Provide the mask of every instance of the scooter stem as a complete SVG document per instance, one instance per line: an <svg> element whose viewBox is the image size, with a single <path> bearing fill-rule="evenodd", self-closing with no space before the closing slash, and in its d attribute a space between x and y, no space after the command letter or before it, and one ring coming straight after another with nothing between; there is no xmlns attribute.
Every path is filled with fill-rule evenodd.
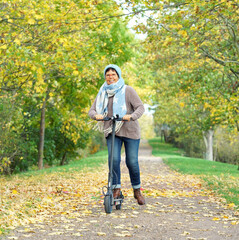
<svg viewBox="0 0 239 240"><path fill-rule="evenodd" d="M116 121L114 118L112 121L112 135L111 150L111 156L110 161L109 172L108 181L109 185L108 188L109 188L108 190L112 193L113 176L113 164L114 148L115 133L115 129Z"/></svg>

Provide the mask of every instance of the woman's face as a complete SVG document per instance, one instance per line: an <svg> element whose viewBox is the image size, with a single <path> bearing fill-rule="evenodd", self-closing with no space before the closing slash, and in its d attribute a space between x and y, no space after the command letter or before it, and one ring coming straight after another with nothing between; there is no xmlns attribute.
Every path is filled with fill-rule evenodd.
<svg viewBox="0 0 239 240"><path fill-rule="evenodd" d="M117 82L119 79L118 75L117 75L116 71L114 71L110 69L110 70L106 72L105 77L107 84L110 85Z"/></svg>

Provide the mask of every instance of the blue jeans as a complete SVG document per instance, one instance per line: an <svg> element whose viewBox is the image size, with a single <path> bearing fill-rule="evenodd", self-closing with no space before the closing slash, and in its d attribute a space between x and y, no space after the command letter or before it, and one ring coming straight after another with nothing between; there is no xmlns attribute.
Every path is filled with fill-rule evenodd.
<svg viewBox="0 0 239 240"><path fill-rule="evenodd" d="M113 167L113 188L121 188L121 171L120 167L121 159L121 151L122 145L124 142L125 149L126 163L127 169L128 167L131 183L133 189L137 189L140 188L140 173L138 159L138 154L140 139L132 139L124 137L115 136L114 146ZM108 163L109 161L111 156L111 150L112 136L111 134L106 138L107 140L108 152Z"/></svg>

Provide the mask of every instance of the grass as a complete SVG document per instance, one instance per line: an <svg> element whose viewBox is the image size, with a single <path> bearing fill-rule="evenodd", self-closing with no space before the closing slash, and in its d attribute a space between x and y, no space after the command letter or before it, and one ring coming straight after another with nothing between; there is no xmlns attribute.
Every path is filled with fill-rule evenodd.
<svg viewBox="0 0 239 240"><path fill-rule="evenodd" d="M160 138L155 138L148 141L151 146L152 146L153 150L153 155L157 156L161 156L166 164L170 166L170 168L179 172L186 174L196 175L202 179L203 179L207 186L209 188L222 197L226 199L227 203L232 205L234 204L239 208L239 175L238 166L219 162L209 161L204 159L184 157L184 152L180 149L175 148L171 145L160 141Z"/></svg>
<svg viewBox="0 0 239 240"><path fill-rule="evenodd" d="M63 166L58 166L47 168L40 170L32 170L25 172L20 173L9 177L10 178L14 176L23 177L42 175L58 172L64 172L85 171L91 170L95 169L99 167L103 164L107 162L108 157L108 153L106 149L102 151L98 152L87 157L78 160L72 161L68 164Z"/></svg>

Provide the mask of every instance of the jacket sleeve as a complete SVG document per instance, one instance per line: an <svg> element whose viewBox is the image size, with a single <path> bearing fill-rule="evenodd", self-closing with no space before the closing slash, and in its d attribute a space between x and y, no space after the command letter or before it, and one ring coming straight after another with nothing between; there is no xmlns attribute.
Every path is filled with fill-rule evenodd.
<svg viewBox="0 0 239 240"><path fill-rule="evenodd" d="M140 118L143 114L145 111L144 105L143 104L141 100L136 92L133 88L128 86L127 99L132 107L133 111L133 112L129 114L131 114L132 120L136 120Z"/></svg>
<svg viewBox="0 0 239 240"><path fill-rule="evenodd" d="M94 102L91 107L88 113L89 117L95 120L95 115L97 114L96 109L96 100L95 98Z"/></svg>

